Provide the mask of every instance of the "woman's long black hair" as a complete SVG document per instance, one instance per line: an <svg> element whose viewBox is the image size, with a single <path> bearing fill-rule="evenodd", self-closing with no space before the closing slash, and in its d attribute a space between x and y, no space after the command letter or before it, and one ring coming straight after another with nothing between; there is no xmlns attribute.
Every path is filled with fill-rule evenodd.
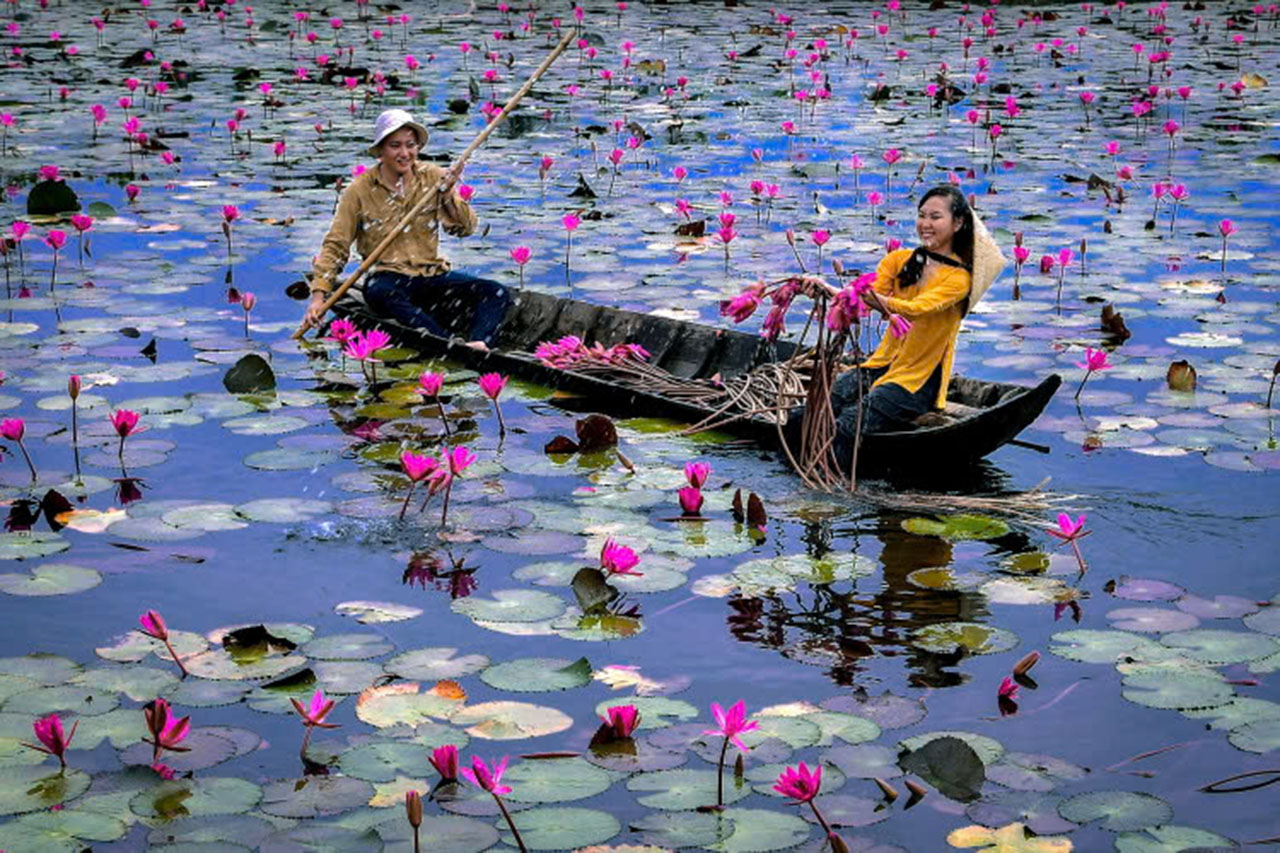
<svg viewBox="0 0 1280 853"><path fill-rule="evenodd" d="M959 224L952 242L952 250L959 258L965 269L972 272L974 256L974 219L972 211L964 194L952 185L939 185L926 192L919 203L919 208L931 198L940 197L947 199L954 220ZM897 278L897 286L908 287L918 283L924 269L927 258L925 247L918 247L903 266Z"/></svg>

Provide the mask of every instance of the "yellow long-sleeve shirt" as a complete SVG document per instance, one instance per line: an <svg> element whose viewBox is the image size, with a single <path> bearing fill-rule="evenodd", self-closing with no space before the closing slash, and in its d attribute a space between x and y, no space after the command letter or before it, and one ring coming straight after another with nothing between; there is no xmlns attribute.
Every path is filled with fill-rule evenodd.
<svg viewBox="0 0 1280 853"><path fill-rule="evenodd" d="M886 333L872 356L863 364L867 367L888 367L887 371L872 387L892 382L913 393L923 387L938 366L942 365L941 384L935 406L941 409L945 404L954 360L955 344L962 318L961 303L969 293L971 282L970 273L960 268L939 266L926 278L909 287L897 288L897 277L913 250L904 248L888 254L879 265L874 290L884 297L884 302L891 312L902 315L913 323L910 332L902 339Z"/></svg>
<svg viewBox="0 0 1280 853"><path fill-rule="evenodd" d="M335 216L313 265L312 291L330 292L348 259L351 243L355 240L360 257L365 257L427 192L433 192L446 171L433 164L418 161L402 195L397 195L394 188L384 183L376 166L356 177L342 193ZM474 232L478 219L469 205L459 197L456 188L451 191L455 216L442 204L437 212L429 205L389 247L373 268L416 276L435 276L449 271L450 263L438 256L437 220L452 236L466 236Z"/></svg>

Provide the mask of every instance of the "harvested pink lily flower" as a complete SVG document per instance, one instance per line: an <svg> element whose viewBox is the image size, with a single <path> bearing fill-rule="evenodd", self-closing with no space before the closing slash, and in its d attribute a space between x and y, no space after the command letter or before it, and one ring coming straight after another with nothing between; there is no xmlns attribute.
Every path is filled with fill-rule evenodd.
<svg viewBox="0 0 1280 853"><path fill-rule="evenodd" d="M719 703L713 702L710 707L714 718L719 728L704 731L703 734L718 735L724 738L718 762L717 785L717 807L723 807L723 779L724 763L728 745L731 741L742 752L747 753L748 749L738 736L745 732L757 729L760 724L746 719L745 700L740 700L726 711Z"/></svg>
<svg viewBox="0 0 1280 853"><path fill-rule="evenodd" d="M158 763L164 750L175 752L188 752L190 748L178 746L190 732L190 716L176 719L168 702L162 698L158 698L143 708L147 728L152 737L144 740L153 745L153 764Z"/></svg>
<svg viewBox="0 0 1280 853"><path fill-rule="evenodd" d="M62 768L66 768L65 752L69 748L78 726L78 721L73 725L69 735L64 735L64 729L60 717L56 713L37 719L33 724L33 731L40 745L23 743L26 747L57 757Z"/></svg>
<svg viewBox="0 0 1280 853"><path fill-rule="evenodd" d="M451 744L435 748L428 759L431 764L441 776L441 784L457 782L459 774L459 759L457 747Z"/></svg>
<svg viewBox="0 0 1280 853"><path fill-rule="evenodd" d="M681 509L685 516L695 517L700 515L700 510L704 503L704 498L700 490L692 485L678 490L678 498Z"/></svg>
<svg viewBox="0 0 1280 853"><path fill-rule="evenodd" d="M154 610L148 610L139 617L140 630L143 634L163 642L175 663L179 668L184 679L188 673L183 663L170 643L169 634L166 623L160 613Z"/></svg>
<svg viewBox="0 0 1280 853"><path fill-rule="evenodd" d="M400 458L402 469L410 481L410 489L403 503L399 516L399 520L403 520L405 512L418 483L429 476L439 467L440 463L436 458L407 452L402 453Z"/></svg>
<svg viewBox="0 0 1280 853"><path fill-rule="evenodd" d="M762 280L749 287L733 299L722 302L720 308L721 316L731 317L734 323L741 323L752 316L762 302L766 285Z"/></svg>
<svg viewBox="0 0 1280 853"><path fill-rule="evenodd" d="M1084 531L1084 525L1086 516L1082 514L1074 522L1067 513L1060 513L1057 520L1058 524L1057 529L1049 528L1046 532L1065 543L1070 543L1072 547L1082 573L1087 570L1087 566L1078 547L1078 540L1088 535L1092 531Z"/></svg>
<svg viewBox="0 0 1280 853"><path fill-rule="evenodd" d="M692 487L700 489L705 485L711 471L711 465L706 462L687 462L685 468L685 473L687 480Z"/></svg>
<svg viewBox="0 0 1280 853"><path fill-rule="evenodd" d="M0 422L0 437L18 444L30 471L32 483L38 481L38 475L23 441L25 433L25 422L20 418L7 418Z"/></svg>
<svg viewBox="0 0 1280 853"><path fill-rule="evenodd" d="M1109 363L1107 351L1102 349L1085 348L1085 361L1077 363L1077 367L1085 368L1086 372L1074 396L1078 400L1085 384L1094 372L1110 369L1113 365Z"/></svg>
<svg viewBox="0 0 1280 853"><path fill-rule="evenodd" d="M491 768L478 756L473 756L471 767L461 768L460 773L478 787L489 792L493 796L506 820L519 849L523 852L527 849L501 797L512 792L512 788L501 784L501 777L505 770L509 759L505 757Z"/></svg>
<svg viewBox="0 0 1280 853"><path fill-rule="evenodd" d="M305 732L300 751L302 758L306 762L306 751L314 728L338 728L337 724L326 723L325 720L335 705L335 700L326 698L322 689L317 689L305 707L298 699L291 697L290 701L300 717L305 728Z"/></svg>
<svg viewBox="0 0 1280 853"><path fill-rule="evenodd" d="M481 390L493 403L499 422L500 437L505 436L505 424L498 398L508 382L507 378L495 372L481 375L478 379L478 384Z"/></svg>
<svg viewBox="0 0 1280 853"><path fill-rule="evenodd" d="M634 705L608 707L606 715L603 719L605 724L611 731L613 737L620 740L630 738L639 725L641 715Z"/></svg>
<svg viewBox="0 0 1280 853"><path fill-rule="evenodd" d="M608 538L602 547L600 555L600 569L605 572L606 576L621 575L642 576L642 573L633 570L641 560L631 548L617 543L612 538Z"/></svg>
<svg viewBox="0 0 1280 853"><path fill-rule="evenodd" d="M895 314L891 314L889 318L889 330L893 337L900 339L905 338L912 328L912 323L903 316Z"/></svg>

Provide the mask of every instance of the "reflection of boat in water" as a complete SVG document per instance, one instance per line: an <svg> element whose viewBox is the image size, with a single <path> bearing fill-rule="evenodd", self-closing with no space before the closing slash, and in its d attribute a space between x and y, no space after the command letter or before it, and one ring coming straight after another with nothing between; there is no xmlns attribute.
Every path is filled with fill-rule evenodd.
<svg viewBox="0 0 1280 853"><path fill-rule="evenodd" d="M720 414L721 405L706 402L715 397L719 384L793 357L795 344L769 341L755 335L523 290L513 302L494 338L494 349L486 354L422 331L392 324L370 315L358 301L346 300L337 309L364 325L378 325L396 336L401 343L431 354L442 354L480 370L495 370L582 396L591 408L611 414L659 416L696 423ZM870 466L877 459L914 467L973 462L1011 441L1038 417L1062 381L1053 374L1032 387L953 376L945 411L929 415L912 431L864 435L860 459ZM628 384L606 376L551 367L533 354L539 344L571 335L607 347L624 343L638 344L650 353L648 362L696 391L699 383L706 393L677 394L642 383ZM762 416L742 417L723 426L727 431L768 443L778 443L777 425Z"/></svg>

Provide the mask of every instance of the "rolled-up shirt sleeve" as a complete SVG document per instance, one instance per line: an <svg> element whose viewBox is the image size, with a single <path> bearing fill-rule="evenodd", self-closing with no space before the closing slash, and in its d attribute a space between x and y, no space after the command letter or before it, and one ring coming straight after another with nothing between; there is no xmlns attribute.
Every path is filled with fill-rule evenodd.
<svg viewBox="0 0 1280 853"><path fill-rule="evenodd" d="M345 189L340 197L338 208L313 264L313 272L310 288L311 292L329 292L334 289L336 277L346 265L350 255L350 247L356 236L359 214L359 199L354 182Z"/></svg>

